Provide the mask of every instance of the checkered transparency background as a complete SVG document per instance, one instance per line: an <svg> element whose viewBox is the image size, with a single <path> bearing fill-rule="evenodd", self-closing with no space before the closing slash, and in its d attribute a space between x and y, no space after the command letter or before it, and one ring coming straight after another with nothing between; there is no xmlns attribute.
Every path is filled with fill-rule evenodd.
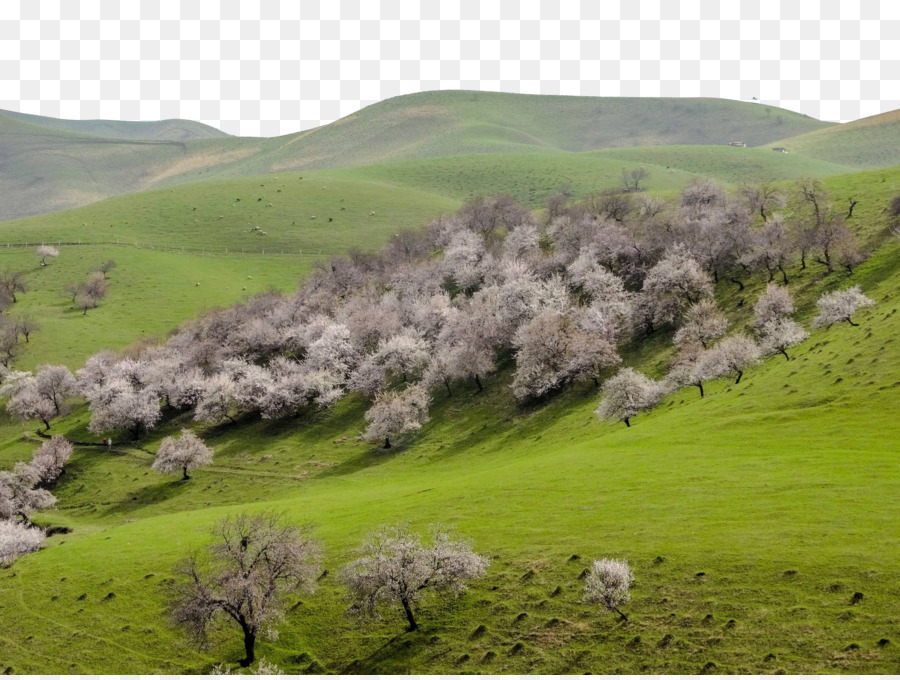
<svg viewBox="0 0 900 680"><path fill-rule="evenodd" d="M823 119L847 121L900 107L900 2L893 0L535 0L527 2L466 0L414 2L395 0L277 0L204 2L191 0L0 0L0 108L60 117L146 120L177 117L203 121L235 134L270 136L321 125L390 96L435 89L471 89L550 94L616 96L704 96L763 101Z"/></svg>

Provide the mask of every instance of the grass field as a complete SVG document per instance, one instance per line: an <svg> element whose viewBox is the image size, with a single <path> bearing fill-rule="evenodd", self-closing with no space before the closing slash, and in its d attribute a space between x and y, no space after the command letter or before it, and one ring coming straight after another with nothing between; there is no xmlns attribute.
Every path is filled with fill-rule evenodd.
<svg viewBox="0 0 900 680"><path fill-rule="evenodd" d="M890 673L900 665L897 624L900 584L896 538L900 528L893 501L900 492L899 426L893 413L898 391L900 243L884 231L883 205L894 193L900 169L828 178L837 203L851 194L860 201L851 224L876 252L855 274L824 277L820 267L790 271L801 320L809 322L819 292L856 283L879 304L858 318L862 326L817 331L785 361L779 356L750 371L737 387L724 380L710 384L703 400L693 388L680 391L629 427L599 423L591 412L600 397L594 388L579 386L542 405L522 409L510 398L508 366L479 395L460 385L453 399L437 396L430 424L388 455L357 441L366 405L354 396L319 416L273 423L254 421L200 430L216 451L215 464L184 484L150 471L151 453L124 445L114 454L79 448L55 490L60 504L40 519L74 531L48 539L47 548L0 572L1 665L13 673L203 673L218 661L240 658L239 638L227 637L205 652L189 646L165 618L165 584L179 558L207 541L214 520L237 510L275 508L297 522L313 521L326 548L326 575L315 595L299 597L275 641L261 642L259 653L289 672L404 673L775 673ZM430 600L421 612L422 631L406 635L399 612L364 627L344 615L347 603L333 576L365 533L380 524L403 520L423 530L432 522L451 522L493 561L487 577L457 601ZM167 319L152 301L168 294L185 314L217 300L190 296L214 285L225 299L245 284L248 258L210 258L208 269L199 268L202 256L128 248L114 272L112 290L146 295L146 317L160 333ZM580 603L580 574L593 557L627 557L637 578L626 624ZM94 325L77 327L60 305L58 324L72 336L72 349L35 346L33 362L74 356L111 331ZM17 423L0 423L0 468L26 457L36 445ZM670 349L662 337L625 358L657 376ZM33 277L59 277L79 252L88 264L111 250L74 246ZM179 262L188 281L207 275L200 288L153 287L151 273ZM78 440L91 439L82 409L53 426ZM721 285L719 302L742 323L749 318L732 285ZM178 415L141 445L152 451L163 437L190 421ZM285 257L295 269L254 285L286 285L304 266ZM194 234L196 245L215 243L215 222ZM528 178L520 169L501 172L487 167L483 178ZM348 242L376 239L361 220ZM180 216L189 204L158 200L153 203ZM142 328L137 305L122 327ZM751 300L765 284L756 278L743 295ZM54 306L36 287L32 303ZM227 192L207 197L209 214ZM156 257L139 276L137 258ZM381 195L394 189L371 178ZM235 213L234 226L251 214ZM466 184L447 192L463 196Z"/></svg>

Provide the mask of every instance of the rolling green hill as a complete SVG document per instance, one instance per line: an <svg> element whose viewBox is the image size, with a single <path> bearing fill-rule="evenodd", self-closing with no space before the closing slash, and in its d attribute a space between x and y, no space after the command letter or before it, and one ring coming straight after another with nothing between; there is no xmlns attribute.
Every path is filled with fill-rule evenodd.
<svg viewBox="0 0 900 680"><path fill-rule="evenodd" d="M331 124L307 131L269 139L230 137L206 127L181 121L153 123L110 123L106 121L61 121L0 111L0 190L6 198L0 205L0 220L45 213L90 203L111 196L203 179L236 177L319 168L342 167L464 154L578 152L615 147L682 144L724 144L737 139L756 146L778 138L825 128L831 125L799 114L764 105L713 99L565 97L462 91L446 91L406 95L375 104Z"/></svg>
<svg viewBox="0 0 900 680"><path fill-rule="evenodd" d="M168 331L205 308L230 304L270 287L292 290L317 260L355 248L375 250L400 229L422 226L426 221L458 207L458 200L401 186L388 186L376 182L326 177L327 184L312 177L285 175L207 182L117 197L77 209L0 224L0 268L25 271L29 290L9 312L14 315L31 313L43 326L22 349L15 363L24 369L50 360L78 364L101 347L122 348L143 337L164 336ZM84 280L91 270L109 258L119 265L111 274L110 298L83 319L63 291L68 283ZM46 267L39 267L34 248L14 244L60 243L61 256Z"/></svg>
<svg viewBox="0 0 900 680"><path fill-rule="evenodd" d="M217 129L199 122L187 120L175 119L156 121L75 120L62 119L4 110L0 110L0 129L7 131L18 129L24 131L42 128L46 131L50 130L68 132L80 135L89 135L106 139L149 140L165 140L169 141L226 137L230 136Z"/></svg>
<svg viewBox="0 0 900 680"><path fill-rule="evenodd" d="M859 284L878 304L857 319L862 324L815 331L788 362L775 357L748 372L738 386L724 380L711 383L703 400L694 388L680 391L628 427L599 423L591 412L599 397L594 387L580 386L542 405L522 409L510 398L508 369L490 380L480 395L461 388L453 399L438 394L429 425L388 454L356 441L366 404L353 396L315 417L275 422L249 420L200 432L216 450L216 462L185 484L156 476L146 450L122 445L114 454L79 448L55 490L61 503L42 520L73 529L0 574L0 636L9 673L204 673L216 662L240 657L239 639L227 636L205 651L192 646L165 619L166 585L176 562L192 548L205 545L215 519L240 510L276 509L295 522L313 521L327 551L317 594L298 597L275 639L261 642L259 653L288 672L403 673L812 673L890 673L900 662L896 630L899 573L896 537L900 527L893 503L900 490L900 463L895 455L900 428L890 405L896 401L900 322L900 243L889 237L854 274L791 270L791 285L804 323L820 290ZM422 530L435 521L453 524L493 561L487 576L457 600L429 600L421 610L422 630L405 634L399 611L365 627L345 615L347 603L334 575L364 535L377 525L405 520ZM626 624L581 603L581 571L600 555L628 558L637 578ZM879 206L891 197L896 168L882 183L874 172L828 180L836 192L868 187L860 227L884 234ZM36 445L7 424L0 454L2 466L27 456ZM625 359L655 374L668 352L661 341ZM89 439L82 410L54 427L78 440ZM732 287L722 285L718 302L743 318L749 313ZM182 416L171 419L141 447L154 451L162 438L190 422ZM743 295L749 299L765 287L764 278L756 277Z"/></svg>
<svg viewBox="0 0 900 680"><path fill-rule="evenodd" d="M780 146L788 149L789 154L801 154L811 158L857 168L874 168L900 164L900 111L892 111L838 126L834 126L788 138L775 142L770 146Z"/></svg>

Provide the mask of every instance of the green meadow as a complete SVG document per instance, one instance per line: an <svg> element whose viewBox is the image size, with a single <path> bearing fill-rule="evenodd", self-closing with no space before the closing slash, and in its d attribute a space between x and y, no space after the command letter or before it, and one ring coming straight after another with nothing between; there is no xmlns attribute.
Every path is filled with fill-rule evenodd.
<svg viewBox="0 0 900 680"><path fill-rule="evenodd" d="M783 181L810 174L822 176L839 210L857 200L850 225L871 257L852 273L796 264L788 270L800 320L809 326L820 293L857 284L877 303L848 324L817 330L785 360L776 356L749 370L737 386L729 379L681 390L626 426L597 420L598 389L585 383L529 407L516 404L510 388L512 365L504 364L480 393L460 382L451 398L436 390L429 423L387 453L359 440L368 403L352 395L323 413L271 422L248 418L231 425L199 426L186 414L169 413L150 437L105 448L79 446L53 490L59 503L36 519L71 531L49 537L43 549L0 571L0 671L12 674L207 674L220 661L235 665L243 648L234 630L203 650L188 642L166 615L167 591L179 559L209 543L214 522L237 512L273 509L294 523L312 523L326 551L316 593L295 596L277 637L260 641L256 652L288 673L392 673L889 674L900 668L900 517L900 424L895 414L900 386L900 245L885 207L900 190L900 166L850 173L844 161L819 162L762 148L730 148L677 139L642 148L559 150L589 127L550 140L556 149L374 159L367 165L217 178L109 198L81 208L0 223L0 268L26 270L29 287L9 313L31 313L41 324L13 364L19 369L56 361L77 368L90 353L159 337L201 312L269 289L292 290L320 259L355 248L374 251L394 233L455 210L469 196L504 191L535 208L563 186L575 197L618 185L622 167L647 166L649 192L670 197L695 176L712 176L734 188L746 179ZM335 576L369 530L404 520L423 531L435 523L451 524L491 561L488 573L457 599L427 598L420 611L420 630L407 634L400 609L365 625L345 614L349 603ZM602 556L628 559L636 578L626 622L582 602L583 571ZM190 426L215 450L215 461L183 483L149 469L161 439ZM83 315L61 291L111 258L109 298ZM7 469L39 447L35 424L14 421L0 417L0 469ZM755 275L742 292L724 281L715 291L739 331L750 327L752 302L765 287L765 276ZM673 349L669 335L658 334L623 351L624 362L660 378ZM96 441L85 406L79 404L51 429L76 441ZM832 129L757 108L751 121L761 140L769 128ZM539 111L524 106L510 120L520 132L559 112L553 100ZM31 247L2 245L59 241L60 257L42 268ZM481 116L494 127L507 108L490 99ZM449 98L455 116L476 101ZM646 115L659 124L672 112L651 107ZM445 113L425 110L423 127ZM436 95L422 106L451 106ZM413 133L397 128L393 142Z"/></svg>

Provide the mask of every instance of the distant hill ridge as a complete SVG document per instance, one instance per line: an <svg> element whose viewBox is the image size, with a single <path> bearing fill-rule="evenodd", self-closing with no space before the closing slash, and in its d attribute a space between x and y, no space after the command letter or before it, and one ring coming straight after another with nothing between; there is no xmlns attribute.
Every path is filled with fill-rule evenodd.
<svg viewBox="0 0 900 680"><path fill-rule="evenodd" d="M180 120L140 123L108 121L68 121L0 111L0 189L7 198L0 206L0 221L79 206L111 196L206 179L242 177L266 173L369 165L378 163L477 154L558 154L620 148L684 145L723 145L740 141L750 146L785 145L793 154L802 152L791 143L795 139L829 140L845 127L764 104L705 98L637 98L530 95L468 91L436 91L393 97L323 127L273 138L232 137L203 124ZM878 147L876 164L900 164L900 150ZM864 158L846 166L874 167ZM811 144L825 161L828 153Z"/></svg>
<svg viewBox="0 0 900 680"><path fill-rule="evenodd" d="M188 139L198 139L228 137L227 133L200 122L178 119L154 121L79 120L68 120L4 110L0 110L0 130L6 131L37 132L34 128L44 128L57 131L117 140L141 140L180 141Z"/></svg>

